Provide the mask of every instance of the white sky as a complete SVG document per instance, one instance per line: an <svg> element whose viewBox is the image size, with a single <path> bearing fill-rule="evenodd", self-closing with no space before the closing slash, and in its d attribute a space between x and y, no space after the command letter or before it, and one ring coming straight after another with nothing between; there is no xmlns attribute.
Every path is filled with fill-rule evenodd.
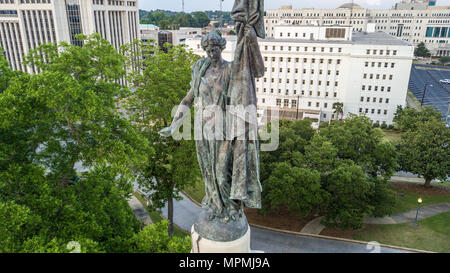
<svg viewBox="0 0 450 273"><path fill-rule="evenodd" d="M265 0L265 9L276 9L283 5L293 5L293 8L326 8L333 9L345 3L351 2L351 0L317 0L313 1L309 0ZM139 8L146 10L154 10L159 9L177 11L181 11L182 7L182 0L139 0ZM185 4L185 12L212 10L219 10L220 8L219 0L184 0ZM356 0L353 2L363 7L371 9L389 9L396 3L402 0ZM230 11L235 0L225 0L223 3L223 11ZM437 0L437 6L450 6L450 0Z"/></svg>

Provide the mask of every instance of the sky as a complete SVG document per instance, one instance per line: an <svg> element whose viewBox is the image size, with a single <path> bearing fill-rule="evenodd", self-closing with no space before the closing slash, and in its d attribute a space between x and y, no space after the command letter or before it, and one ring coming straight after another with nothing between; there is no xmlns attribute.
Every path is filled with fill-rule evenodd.
<svg viewBox="0 0 450 273"><path fill-rule="evenodd" d="M293 8L302 8L333 9L345 3L351 2L351 0L317 0L313 1L309 0L265 0L265 9L277 9L282 5L293 5ZM159 9L177 11L182 11L182 0L139 0L139 8L146 10L154 10ZM185 12L212 10L219 10L220 8L219 0L184 0L185 4ZM402 0L354 0L355 3L365 8L374 9L389 9L396 3ZM223 3L223 11L231 11L234 1L232 0L225 0ZM437 6L450 6L450 0L437 0Z"/></svg>

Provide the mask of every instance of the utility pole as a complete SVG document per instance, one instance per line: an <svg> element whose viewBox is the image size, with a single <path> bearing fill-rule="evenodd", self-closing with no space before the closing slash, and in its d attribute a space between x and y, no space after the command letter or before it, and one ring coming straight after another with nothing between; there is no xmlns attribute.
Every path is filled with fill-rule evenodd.
<svg viewBox="0 0 450 273"><path fill-rule="evenodd" d="M182 10L183 14L185 10L184 1L185 0L182 0Z"/></svg>
<svg viewBox="0 0 450 273"><path fill-rule="evenodd" d="M220 17L219 26L219 30L222 26L223 20L223 11L222 4L224 0L219 0L220 4Z"/></svg>

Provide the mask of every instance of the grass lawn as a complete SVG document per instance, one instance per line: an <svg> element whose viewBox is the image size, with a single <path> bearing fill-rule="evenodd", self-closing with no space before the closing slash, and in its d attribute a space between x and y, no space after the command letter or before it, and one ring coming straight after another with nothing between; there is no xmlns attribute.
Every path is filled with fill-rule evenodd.
<svg viewBox="0 0 450 273"><path fill-rule="evenodd" d="M198 177L194 186L185 189L185 193L190 197L200 203L201 203L203 198L205 195L205 186L202 178L200 177Z"/></svg>
<svg viewBox="0 0 450 273"><path fill-rule="evenodd" d="M382 130L383 134L384 134L383 139L385 141L392 142L396 141L400 141L401 139L401 133L399 131L391 130Z"/></svg>
<svg viewBox="0 0 450 273"><path fill-rule="evenodd" d="M437 252L450 252L450 212L439 214L429 218L418 221L418 226L416 227L411 223L388 225L368 225L362 230L352 235L353 239L368 241L376 241L380 243L399 246L400 246Z"/></svg>
<svg viewBox="0 0 450 273"><path fill-rule="evenodd" d="M425 188L421 184L409 182L392 182L391 185L393 189L397 194L397 203L394 209L393 215L394 214L417 209L417 201L420 196L423 201L422 206L446 202L450 202L450 189L441 187L437 187L435 186L429 189Z"/></svg>
<svg viewBox="0 0 450 273"><path fill-rule="evenodd" d="M146 204L147 200L139 193L136 192L132 194L143 204L143 205L147 210L153 223L157 223L164 219L159 212L150 206L146 206ZM174 231L173 235L179 237L181 237L190 236L190 234L179 228L175 225L174 226Z"/></svg>

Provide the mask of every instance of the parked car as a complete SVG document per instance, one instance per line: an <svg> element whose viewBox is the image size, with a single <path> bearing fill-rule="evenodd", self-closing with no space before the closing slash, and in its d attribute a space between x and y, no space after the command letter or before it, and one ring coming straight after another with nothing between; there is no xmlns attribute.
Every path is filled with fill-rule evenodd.
<svg viewBox="0 0 450 273"><path fill-rule="evenodd" d="M441 82L440 83L450 84L450 79L443 79L439 81Z"/></svg>

